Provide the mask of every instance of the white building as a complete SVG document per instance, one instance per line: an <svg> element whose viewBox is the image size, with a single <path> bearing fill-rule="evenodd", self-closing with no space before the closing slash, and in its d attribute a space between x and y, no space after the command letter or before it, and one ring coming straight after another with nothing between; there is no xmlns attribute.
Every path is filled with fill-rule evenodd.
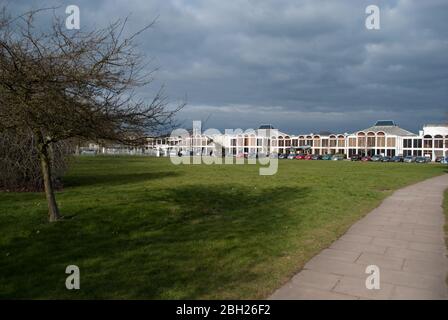
<svg viewBox="0 0 448 320"><path fill-rule="evenodd" d="M210 134L205 134L194 130L178 136L174 135L148 138L146 144L140 148L130 148L117 146L97 148L101 153L114 153L143 154L159 156L167 156L171 154L211 155L218 156L224 155L235 156L246 154L268 154L275 153L279 154L302 153L323 155L328 154L343 154L350 158L354 154L371 156L376 154L388 156L402 155L423 156L429 157L433 160L442 156L448 157L448 124L425 124L418 134L411 132L400 127L391 120L379 120L371 127L351 133L336 134L326 133L317 134L291 135L275 130L272 125L262 125L259 129L242 132L242 130L223 134L218 132Z"/></svg>

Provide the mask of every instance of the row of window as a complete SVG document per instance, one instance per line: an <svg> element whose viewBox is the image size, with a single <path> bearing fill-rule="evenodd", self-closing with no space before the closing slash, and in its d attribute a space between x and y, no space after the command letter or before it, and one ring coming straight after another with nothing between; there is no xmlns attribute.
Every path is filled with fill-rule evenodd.
<svg viewBox="0 0 448 320"><path fill-rule="evenodd" d="M445 140L445 143L443 139L433 139L435 140L429 139L404 139L403 142L403 148L434 148L443 148L445 144L445 147L448 148L448 140Z"/></svg>

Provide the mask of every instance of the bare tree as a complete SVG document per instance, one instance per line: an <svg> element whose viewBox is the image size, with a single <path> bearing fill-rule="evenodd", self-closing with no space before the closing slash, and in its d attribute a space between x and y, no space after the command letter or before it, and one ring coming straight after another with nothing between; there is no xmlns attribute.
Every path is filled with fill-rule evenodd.
<svg viewBox="0 0 448 320"><path fill-rule="evenodd" d="M116 22L103 29L85 32L78 30L66 30L62 22L55 17L49 31L38 31L33 22L38 11L29 12L19 17L10 18L4 10L0 22L0 131L17 132L31 132L35 141L34 145L39 158L49 211L49 221L55 221L61 218L55 198L52 176L52 154L51 149L54 144L71 139L100 140L112 141L128 144L140 144L148 134L153 134L172 124L173 116L183 105L168 109L167 100L162 89L158 91L149 103L137 98L135 91L152 83L154 69L149 71L141 55L136 51L135 38L153 24L149 24L141 30L127 37L123 36L126 24L126 20Z"/></svg>

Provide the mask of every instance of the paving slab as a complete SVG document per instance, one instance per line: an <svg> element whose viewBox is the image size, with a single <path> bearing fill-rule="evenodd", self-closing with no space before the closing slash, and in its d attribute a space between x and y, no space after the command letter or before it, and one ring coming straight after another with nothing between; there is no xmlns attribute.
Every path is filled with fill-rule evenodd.
<svg viewBox="0 0 448 320"><path fill-rule="evenodd" d="M313 258L287 283L272 294L268 299L314 299L318 300L359 299L411 299L415 300L434 299L448 299L448 292L446 278L448 271L448 260L444 230L445 218L442 207L444 190L448 188L448 173L401 189L396 191L362 219L349 228L345 234ZM379 289L367 289L366 281L370 274L366 272L366 268L373 265L379 268Z"/></svg>

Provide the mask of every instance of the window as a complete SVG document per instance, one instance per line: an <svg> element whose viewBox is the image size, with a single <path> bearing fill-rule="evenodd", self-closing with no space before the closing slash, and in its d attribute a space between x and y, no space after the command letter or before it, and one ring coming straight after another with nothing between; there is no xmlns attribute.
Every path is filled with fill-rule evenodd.
<svg viewBox="0 0 448 320"><path fill-rule="evenodd" d="M359 132L358 135L358 147L365 147L366 145L365 133L361 132Z"/></svg>
<svg viewBox="0 0 448 320"><path fill-rule="evenodd" d="M365 147L366 143L366 141L364 137L360 137L359 139L358 137L358 146L361 147Z"/></svg>
<svg viewBox="0 0 448 320"><path fill-rule="evenodd" d="M413 139L413 148L422 148L422 139Z"/></svg>
<svg viewBox="0 0 448 320"><path fill-rule="evenodd" d="M432 148L432 139L424 139L424 148Z"/></svg>
<svg viewBox="0 0 448 320"><path fill-rule="evenodd" d="M390 149L388 150L387 151L387 156L391 157L395 156L395 150L394 149Z"/></svg>
<svg viewBox="0 0 448 320"><path fill-rule="evenodd" d="M367 147L375 147L375 137L369 137L371 136L367 137Z"/></svg>
<svg viewBox="0 0 448 320"><path fill-rule="evenodd" d="M322 139L322 147L328 147L328 139Z"/></svg>
<svg viewBox="0 0 448 320"><path fill-rule="evenodd" d="M396 138L392 137L388 137L387 140L387 147L395 147L396 145Z"/></svg>
<svg viewBox="0 0 448 320"><path fill-rule="evenodd" d="M356 147L356 138L349 138L349 147Z"/></svg>
<svg viewBox="0 0 448 320"><path fill-rule="evenodd" d="M412 148L412 139L404 139L403 142L403 148Z"/></svg>
<svg viewBox="0 0 448 320"><path fill-rule="evenodd" d="M292 142L292 146L298 146L298 139L293 139Z"/></svg>
<svg viewBox="0 0 448 320"><path fill-rule="evenodd" d="M337 142L336 139L332 138L331 140L330 138L330 147L336 147Z"/></svg>

